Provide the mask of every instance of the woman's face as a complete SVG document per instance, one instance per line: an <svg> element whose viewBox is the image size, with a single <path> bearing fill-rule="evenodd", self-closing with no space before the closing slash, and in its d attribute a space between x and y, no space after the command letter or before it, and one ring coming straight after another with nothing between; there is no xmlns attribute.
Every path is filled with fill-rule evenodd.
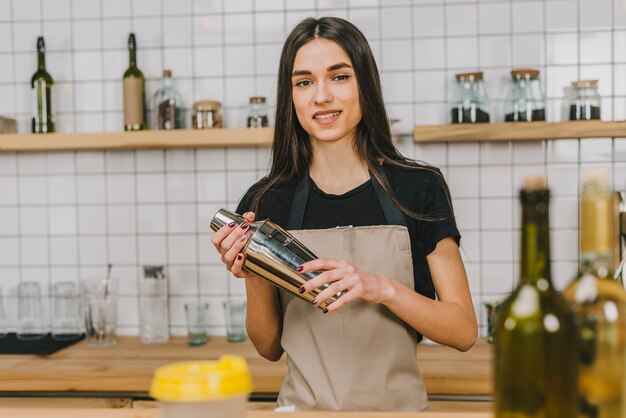
<svg viewBox="0 0 626 418"><path fill-rule="evenodd" d="M320 141L330 142L346 139L353 140L356 127L362 116L359 99L359 93L354 70L350 59L343 49L335 42L325 39L315 39L303 45L298 51L295 58L292 75L292 98L298 120L306 132L312 137Z"/></svg>

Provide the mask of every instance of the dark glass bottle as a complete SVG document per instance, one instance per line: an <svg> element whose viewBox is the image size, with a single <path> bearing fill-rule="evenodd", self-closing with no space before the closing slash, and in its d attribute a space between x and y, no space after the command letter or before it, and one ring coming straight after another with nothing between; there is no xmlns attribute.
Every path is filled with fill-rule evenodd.
<svg viewBox="0 0 626 418"><path fill-rule="evenodd" d="M146 128L145 117L145 86L143 73L138 69L136 61L136 42L134 33L131 33L128 38L129 66L125 72L123 78L124 117L124 130L129 131L142 130Z"/></svg>
<svg viewBox="0 0 626 418"><path fill-rule="evenodd" d="M31 82L31 88L33 92L34 108L34 114L32 120L32 133L50 133L55 131L55 127L52 116L51 103L51 90L54 83L51 75L47 72L45 64L45 45L43 37L37 37L38 68L32 77Z"/></svg>
<svg viewBox="0 0 626 418"><path fill-rule="evenodd" d="M496 323L495 353L494 362L495 414L496 418L530 417L571 418L577 416L578 406L576 332L573 313L568 303L554 288L551 281L549 226L549 194L543 178L531 178L526 180L520 194L522 206L521 275L518 286L499 308Z"/></svg>
<svg viewBox="0 0 626 418"><path fill-rule="evenodd" d="M613 196L609 184L607 171L599 169L587 171L583 185L580 208L581 216L580 268L577 276L564 292L572 304L575 312L579 339L579 388L582 400L582 415L606 418L622 418L625 405L623 397L626 361L626 292L622 284L613 278L613 228L618 228L613 223Z"/></svg>
<svg viewBox="0 0 626 418"><path fill-rule="evenodd" d="M183 127L183 114L182 101L178 92L174 89L172 81L172 71L167 69L163 71L163 83L161 88L155 93L153 102L154 104L154 111L155 129L162 130L179 129Z"/></svg>

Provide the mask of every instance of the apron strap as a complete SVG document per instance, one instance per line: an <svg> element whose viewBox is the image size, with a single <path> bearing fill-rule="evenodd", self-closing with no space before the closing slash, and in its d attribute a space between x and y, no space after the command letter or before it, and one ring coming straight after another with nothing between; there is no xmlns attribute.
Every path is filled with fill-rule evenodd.
<svg viewBox="0 0 626 418"><path fill-rule="evenodd" d="M287 226L287 230L301 230L310 190L309 178L308 173L304 176L297 183L291 205ZM374 176L371 176L371 181L384 213L388 225L392 225L407 226L405 218L401 211L384 191L379 183Z"/></svg>
<svg viewBox="0 0 626 418"><path fill-rule="evenodd" d="M304 215L308 199L310 187L308 173L300 179L297 184L292 201L290 212L287 225L287 230L301 230L302 228Z"/></svg>
<svg viewBox="0 0 626 418"><path fill-rule="evenodd" d="M373 175L371 176L371 180L375 191L384 213L387 220L387 225L392 225L407 226L405 218L403 214L400 210L393 202Z"/></svg>

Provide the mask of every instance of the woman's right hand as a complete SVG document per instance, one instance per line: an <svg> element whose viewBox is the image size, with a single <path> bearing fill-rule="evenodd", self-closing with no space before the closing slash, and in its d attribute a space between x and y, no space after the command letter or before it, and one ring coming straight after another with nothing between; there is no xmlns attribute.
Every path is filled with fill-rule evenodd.
<svg viewBox="0 0 626 418"><path fill-rule="evenodd" d="M251 275L243 270L243 266L245 257L241 252L247 241L246 233L249 231L249 223L255 222L255 212L246 212L243 216L245 222L238 226L233 222L220 228L212 237L211 241L221 256L221 261L225 264L227 269L236 277L241 278L245 278Z"/></svg>

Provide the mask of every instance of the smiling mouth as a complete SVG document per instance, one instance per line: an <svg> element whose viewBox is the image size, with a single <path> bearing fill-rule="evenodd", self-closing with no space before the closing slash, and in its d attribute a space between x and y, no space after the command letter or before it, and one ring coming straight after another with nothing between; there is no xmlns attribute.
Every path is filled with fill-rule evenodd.
<svg viewBox="0 0 626 418"><path fill-rule="evenodd" d="M321 119L321 120L325 119L329 119L338 116L341 112L342 111L337 111L335 112L325 113L321 114L317 114L312 117L315 119Z"/></svg>

